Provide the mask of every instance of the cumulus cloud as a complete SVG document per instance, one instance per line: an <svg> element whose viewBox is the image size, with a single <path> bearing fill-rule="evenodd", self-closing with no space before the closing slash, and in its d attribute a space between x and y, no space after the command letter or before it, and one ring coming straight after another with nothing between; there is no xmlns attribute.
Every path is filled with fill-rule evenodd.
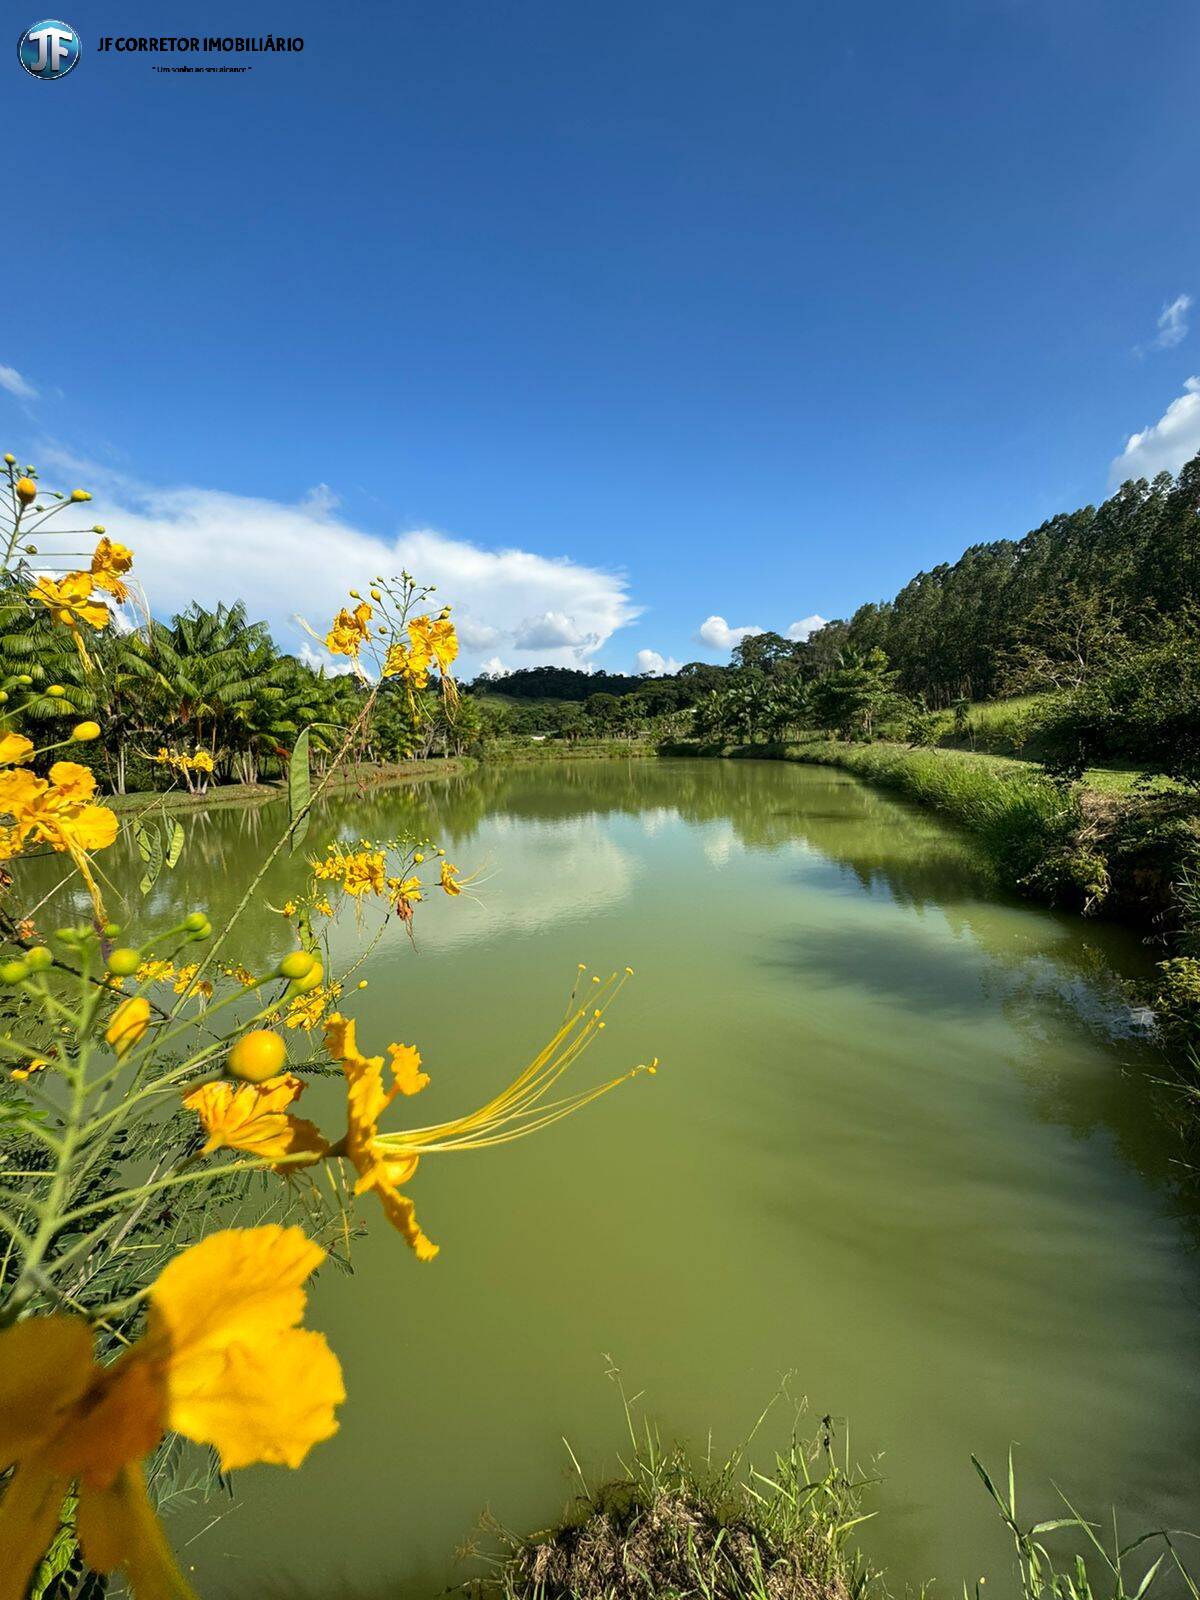
<svg viewBox="0 0 1200 1600"><path fill-rule="evenodd" d="M1157 333L1147 346L1139 347L1138 353L1144 353L1145 349L1156 350L1175 348L1186 337L1189 330L1187 316L1194 302L1191 295L1184 292L1164 307L1157 321Z"/></svg>
<svg viewBox="0 0 1200 1600"><path fill-rule="evenodd" d="M665 657L659 652L649 649L642 649L637 652L637 672L642 673L650 673L655 676L672 675L678 672L681 664L672 657Z"/></svg>
<svg viewBox="0 0 1200 1600"><path fill-rule="evenodd" d="M754 625L730 627L724 618L718 615L710 615L700 627L698 636L700 641L718 650L732 650L746 637L763 633L764 629Z"/></svg>
<svg viewBox="0 0 1200 1600"><path fill-rule="evenodd" d="M1176 472L1200 450L1200 378L1193 376L1185 381L1183 394L1173 400L1159 420L1145 429L1130 436L1122 454L1113 461L1110 470L1110 485L1115 486L1128 479L1151 478L1162 470Z"/></svg>
<svg viewBox="0 0 1200 1600"><path fill-rule="evenodd" d="M592 658L613 634L640 615L623 576L563 558L551 558L518 549L490 549L427 527L384 537L356 528L338 508L337 495L321 484L296 505L191 486L156 488L79 461L60 450L41 448L42 460L81 477L94 492L96 517L137 551L137 573L157 615L166 615L197 599L207 606L244 598L254 616L266 618L281 647L298 651L306 638L295 619L302 615L321 633L349 587L366 588L375 573L390 576L406 569L437 588L433 603L451 602L462 622L460 670L465 677L478 669L483 651L501 653L514 666L546 664L590 668Z"/></svg>
<svg viewBox="0 0 1200 1600"><path fill-rule="evenodd" d="M514 648L536 651L556 650L564 648L596 647L599 641L594 634L586 631L572 616L562 612L548 610L540 615L526 617L519 624L513 636Z"/></svg>
<svg viewBox="0 0 1200 1600"><path fill-rule="evenodd" d="M791 641L806 642L816 632L827 625L829 621L818 614L813 614L789 625L784 636Z"/></svg>
<svg viewBox="0 0 1200 1600"><path fill-rule="evenodd" d="M38 390L31 384L13 367L0 364L0 387L19 399L34 400L38 398Z"/></svg>
<svg viewBox="0 0 1200 1600"><path fill-rule="evenodd" d="M499 656L494 656L482 662L479 669L481 673L486 673L493 677L505 677L511 674L513 669L504 663Z"/></svg>

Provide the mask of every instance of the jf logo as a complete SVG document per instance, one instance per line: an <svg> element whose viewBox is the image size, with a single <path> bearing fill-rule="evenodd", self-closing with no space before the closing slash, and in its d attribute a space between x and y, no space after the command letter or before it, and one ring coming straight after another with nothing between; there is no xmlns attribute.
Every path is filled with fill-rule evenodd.
<svg viewBox="0 0 1200 1600"><path fill-rule="evenodd" d="M82 51L81 39L75 29L60 20L44 20L38 22L20 36L18 47L19 58L23 68L35 78L47 81L62 78L78 64Z"/></svg>

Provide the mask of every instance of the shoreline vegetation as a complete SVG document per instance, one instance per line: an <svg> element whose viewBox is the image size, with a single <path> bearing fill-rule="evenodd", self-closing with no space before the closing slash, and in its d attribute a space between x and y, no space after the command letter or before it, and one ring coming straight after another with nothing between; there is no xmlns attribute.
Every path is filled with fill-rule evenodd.
<svg viewBox="0 0 1200 1600"><path fill-rule="evenodd" d="M609 1372L620 1388L628 1446L615 1477L598 1484L590 1482L570 1444L564 1440L579 1490L556 1522L529 1535L516 1534L488 1516L464 1553L489 1569L457 1590L473 1600L828 1600L890 1600L889 1575L867 1559L860 1545L860 1529L880 1513L874 1502L882 1479L854 1464L847 1432L826 1415L812 1434L803 1431L803 1407L795 1408L788 1442L759 1467L750 1452L776 1401L767 1406L744 1442L723 1459L714 1459L711 1435L702 1457L677 1444L665 1446L649 1418L636 1418L616 1372ZM1022 1600L1141 1600L1161 1582L1196 1600L1200 1592L1179 1547L1188 1535L1158 1529L1122 1543L1116 1525L1090 1521L1059 1491L1060 1504L1049 1518L1026 1519L1020 1514L1012 1450L999 1483L974 1454L971 1463L1013 1543L1011 1572ZM989 1575L974 1574L973 1593L980 1600Z"/></svg>

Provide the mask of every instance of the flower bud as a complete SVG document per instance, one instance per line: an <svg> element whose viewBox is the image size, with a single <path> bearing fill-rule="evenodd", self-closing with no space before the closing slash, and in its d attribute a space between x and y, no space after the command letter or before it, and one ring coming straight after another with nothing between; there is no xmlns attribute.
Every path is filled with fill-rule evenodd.
<svg viewBox="0 0 1200 1600"><path fill-rule="evenodd" d="M0 966L0 984L11 985L19 984L29 977L30 969L27 962L21 959L4 962Z"/></svg>
<svg viewBox="0 0 1200 1600"><path fill-rule="evenodd" d="M109 972L116 976L122 977L133 976L141 962L140 953L132 947L121 947L113 950L109 956L106 964Z"/></svg>
<svg viewBox="0 0 1200 1600"><path fill-rule="evenodd" d="M317 960L308 951L300 950L289 953L281 960L278 967L278 975L291 981L303 980L310 974Z"/></svg>
<svg viewBox="0 0 1200 1600"><path fill-rule="evenodd" d="M89 742L99 738L101 731L99 724L94 721L87 720L79 723L72 730L70 737L74 742Z"/></svg>
<svg viewBox="0 0 1200 1600"><path fill-rule="evenodd" d="M80 503L90 501L92 497L90 493L84 489L78 488L71 492L70 498L73 503Z"/></svg>
<svg viewBox="0 0 1200 1600"><path fill-rule="evenodd" d="M34 946L26 952L24 959L31 972L40 972L46 970L53 964L53 954L47 946Z"/></svg>
<svg viewBox="0 0 1200 1600"><path fill-rule="evenodd" d="M10 453L6 453L3 458L5 463L10 466L15 465L15 457Z"/></svg>
<svg viewBox="0 0 1200 1600"><path fill-rule="evenodd" d="M247 1034L233 1045L227 1059L227 1069L231 1076L250 1083L260 1083L279 1074L286 1061L286 1048L283 1038L271 1029L258 1029Z"/></svg>
<svg viewBox="0 0 1200 1600"><path fill-rule="evenodd" d="M36 484L31 479L23 476L17 480L15 487L18 498L23 505L28 505L35 499L37 492Z"/></svg>
<svg viewBox="0 0 1200 1600"><path fill-rule="evenodd" d="M59 684L53 684L48 686L46 692L49 696L57 698L65 696L66 692L65 688Z"/></svg>
<svg viewBox="0 0 1200 1600"><path fill-rule="evenodd" d="M322 984L324 977L323 965L320 960L314 959L313 966L305 977L295 982L293 986L295 992L302 994L310 992Z"/></svg>
<svg viewBox="0 0 1200 1600"><path fill-rule="evenodd" d="M91 531L98 535L102 535L107 531L104 525L94 525Z"/></svg>
<svg viewBox="0 0 1200 1600"><path fill-rule="evenodd" d="M195 911L186 916L183 923L184 929L190 932L200 931L210 922L207 914L202 911Z"/></svg>

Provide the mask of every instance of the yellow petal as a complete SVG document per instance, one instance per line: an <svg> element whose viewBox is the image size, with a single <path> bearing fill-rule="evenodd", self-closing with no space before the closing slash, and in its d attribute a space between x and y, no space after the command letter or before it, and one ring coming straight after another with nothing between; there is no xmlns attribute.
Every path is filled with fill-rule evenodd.
<svg viewBox="0 0 1200 1600"><path fill-rule="evenodd" d="M305 1280L326 1255L296 1227L269 1226L219 1231L181 1254L167 1266L152 1289L149 1337L154 1347L166 1349L170 1426L196 1441L215 1446L226 1469L263 1461L297 1465L314 1443L335 1431L334 1407L344 1398L340 1366L322 1336L295 1329L306 1306Z"/></svg>
<svg viewBox="0 0 1200 1600"><path fill-rule="evenodd" d="M91 851L110 847L115 840L118 829L118 820L116 814L108 808L100 805L85 805L74 818L63 824L64 829L69 831L81 848Z"/></svg>
<svg viewBox="0 0 1200 1600"><path fill-rule="evenodd" d="M10 766L28 761L34 750L33 742L24 736L11 732L0 733L0 766Z"/></svg>
<svg viewBox="0 0 1200 1600"><path fill-rule="evenodd" d="M183 1106L195 1112L209 1137L205 1149L209 1151L224 1147L242 1150L272 1161L304 1152L320 1154L328 1147L313 1122L287 1114L284 1108L294 1102L305 1087L302 1080L289 1073L258 1084L235 1085L223 1082L204 1084L183 1097Z"/></svg>
<svg viewBox="0 0 1200 1600"><path fill-rule="evenodd" d="M230 1344L219 1356L191 1359L172 1375L171 1426L195 1441L214 1446L224 1471L264 1462L299 1467L313 1445L337 1432L336 1407L346 1398L340 1365L322 1334L298 1328L262 1335L253 1343Z"/></svg>
<svg viewBox="0 0 1200 1600"><path fill-rule="evenodd" d="M429 1076L420 1070L421 1056L416 1048L408 1045L393 1043L387 1046L396 1083L403 1095L409 1096L417 1093L429 1084Z"/></svg>
<svg viewBox="0 0 1200 1600"><path fill-rule="evenodd" d="M105 1033L106 1040L119 1057L125 1055L143 1036L149 1027L150 1009L149 1001L143 995L124 1000L114 1012Z"/></svg>
<svg viewBox="0 0 1200 1600"><path fill-rule="evenodd" d="M93 1372L92 1335L82 1318L54 1315L28 1319L0 1332L0 1469L20 1459L53 1433L60 1412L83 1394Z"/></svg>
<svg viewBox="0 0 1200 1600"><path fill-rule="evenodd" d="M57 1528L68 1481L50 1471L36 1456L20 1467L6 1485L0 1507L0 1600L26 1600L30 1580L37 1564L45 1553Z"/></svg>
<svg viewBox="0 0 1200 1600"><path fill-rule="evenodd" d="M57 761L51 767L49 773L50 781L57 793L56 798L82 802L90 801L95 794L96 786L95 775L85 766L71 761Z"/></svg>
<svg viewBox="0 0 1200 1600"><path fill-rule="evenodd" d="M84 1558L92 1569L106 1575L122 1567L136 1600L196 1600L195 1593L178 1568L160 1524L148 1500L140 1467L127 1467L112 1488L107 1490L81 1489L77 1515L77 1529Z"/></svg>

